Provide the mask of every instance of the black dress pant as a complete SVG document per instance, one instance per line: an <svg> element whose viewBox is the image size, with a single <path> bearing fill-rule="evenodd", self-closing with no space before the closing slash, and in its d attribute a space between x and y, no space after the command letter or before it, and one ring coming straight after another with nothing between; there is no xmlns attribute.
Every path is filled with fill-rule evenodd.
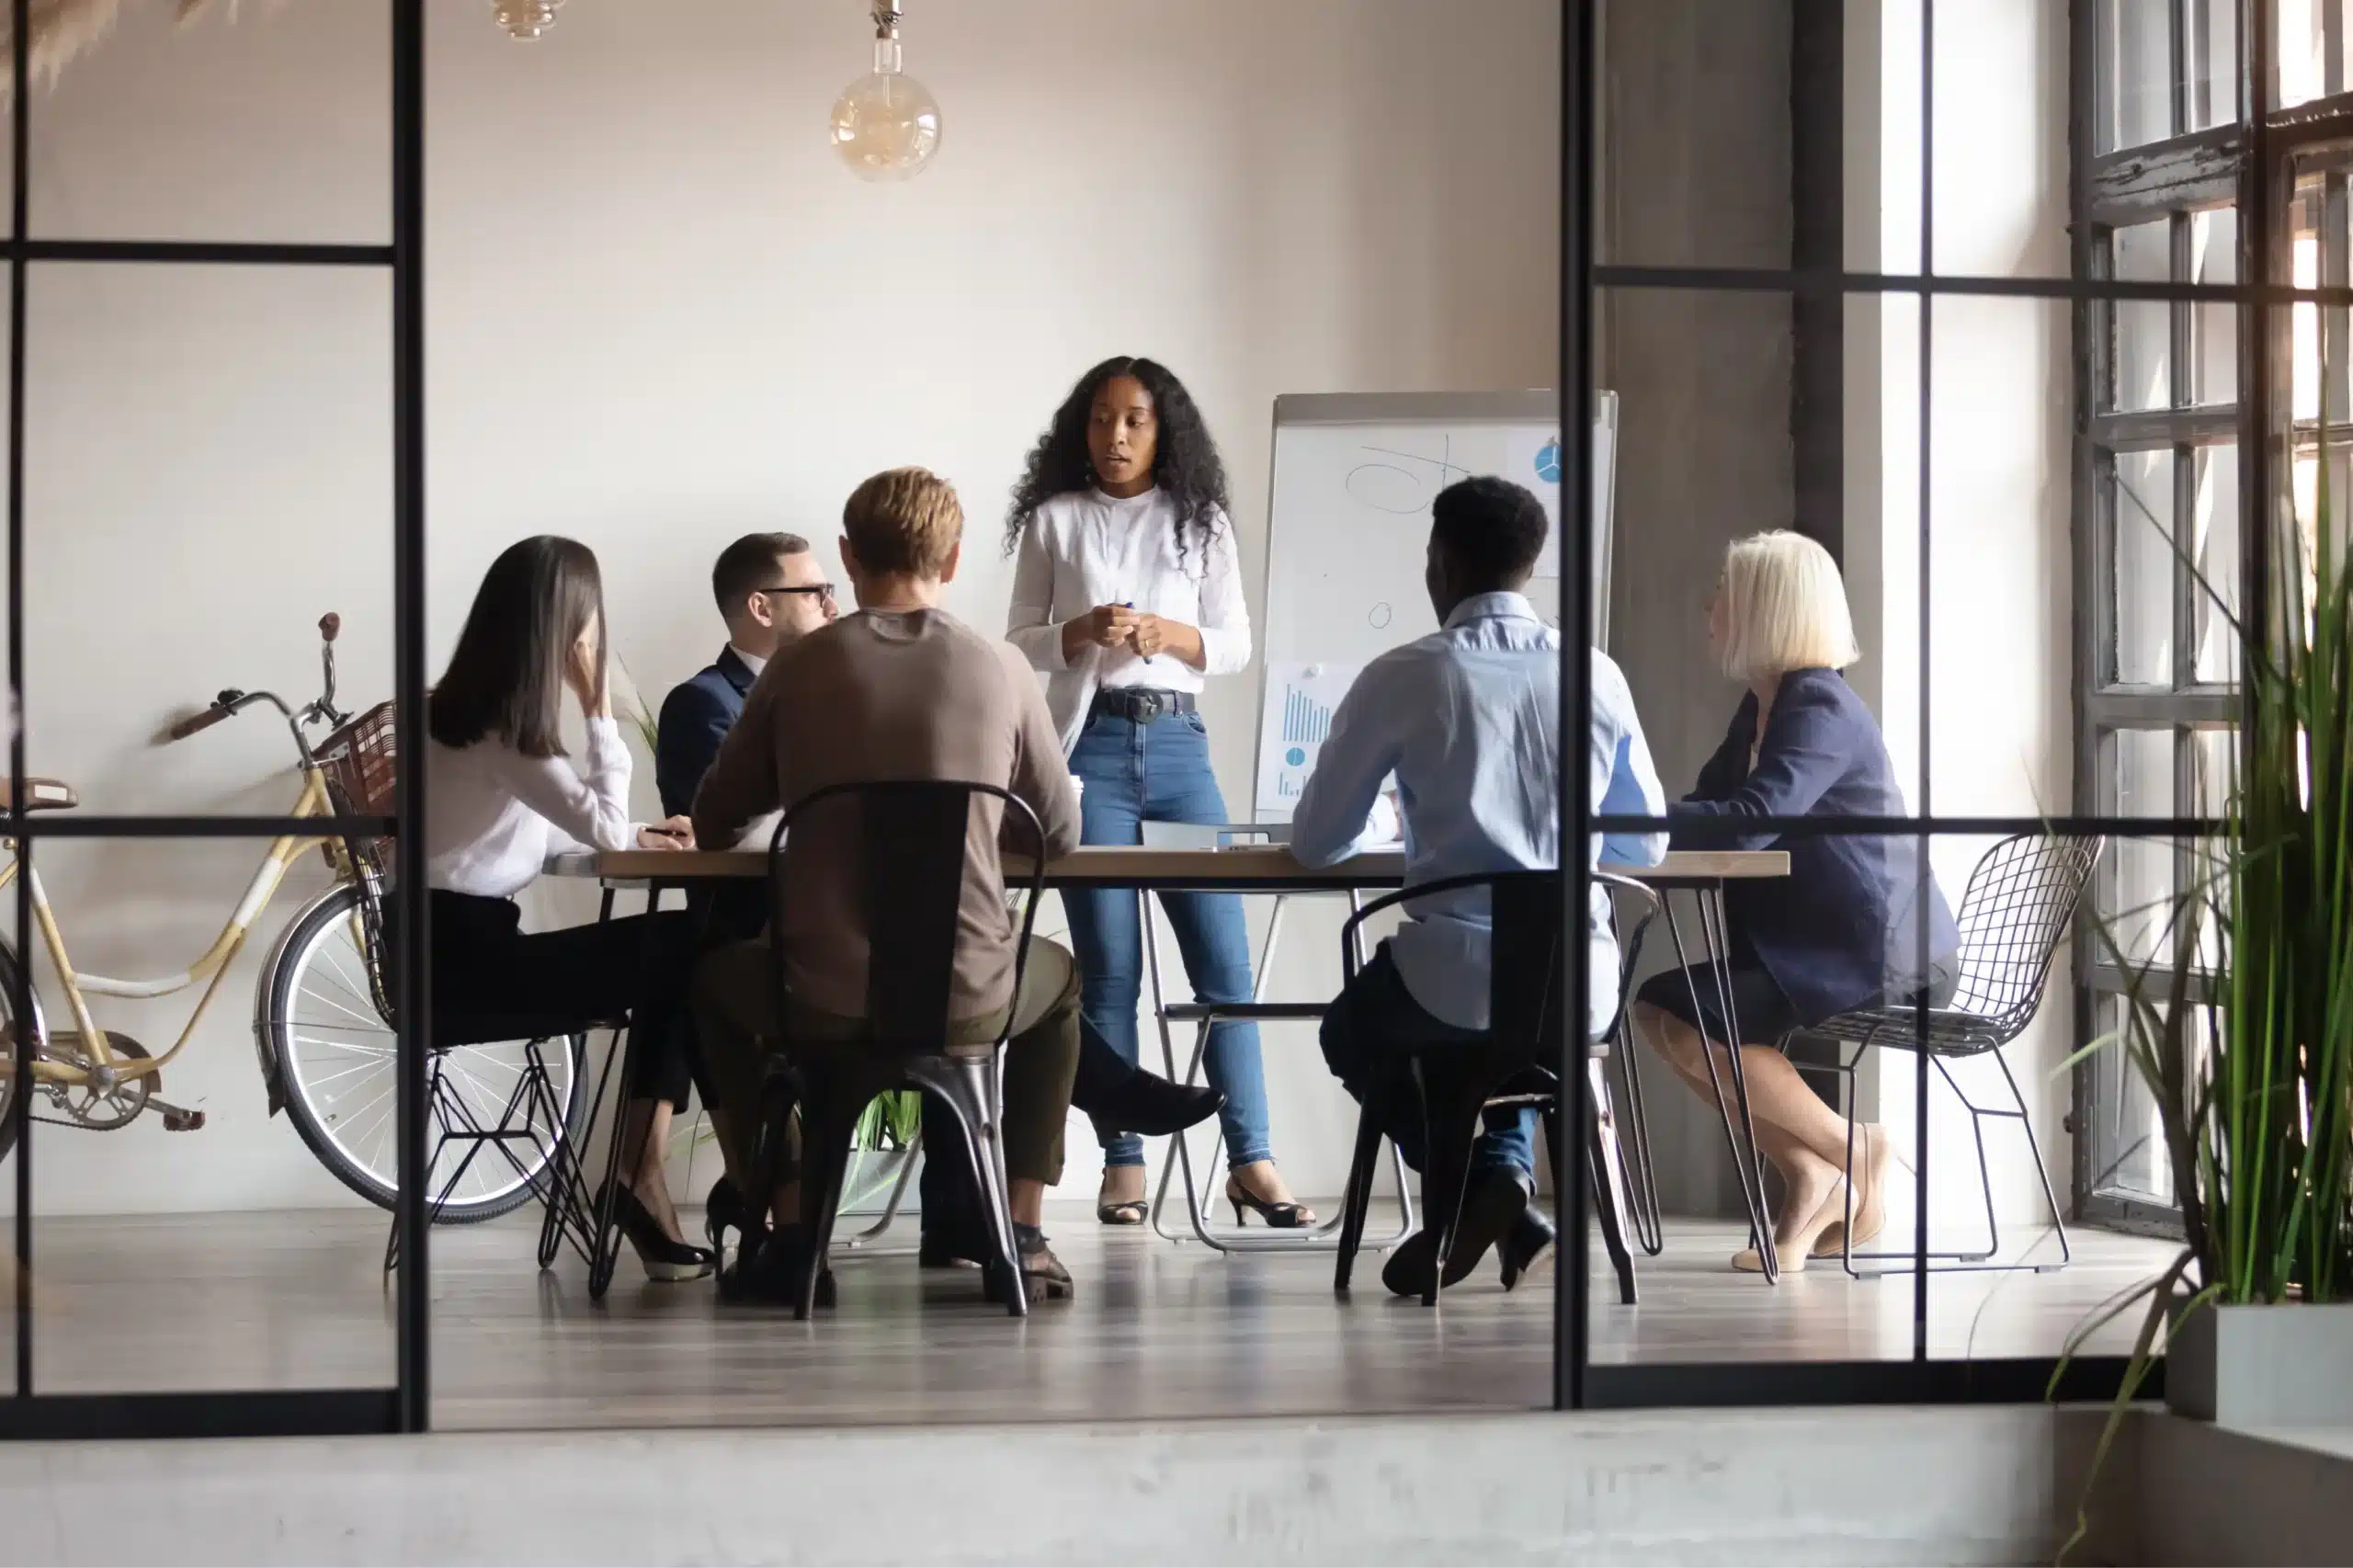
<svg viewBox="0 0 2353 1568"><path fill-rule="evenodd" d="M686 911L651 913L538 933L521 933L519 907L512 901L434 890L430 895L434 1035L438 1043L502 1038L510 1019L550 1036L586 1031L590 1026L630 1017L629 1061L634 1098L660 1098L683 1110L695 1076L686 995L698 946L699 921Z"/></svg>

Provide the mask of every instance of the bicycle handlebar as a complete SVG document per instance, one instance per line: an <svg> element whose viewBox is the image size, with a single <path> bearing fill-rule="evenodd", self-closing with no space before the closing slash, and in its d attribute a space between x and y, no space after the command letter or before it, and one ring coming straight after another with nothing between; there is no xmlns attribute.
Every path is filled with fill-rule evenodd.
<svg viewBox="0 0 2353 1568"><path fill-rule="evenodd" d="M171 743L186 739L260 701L274 706L288 721L307 766L311 756L302 733L302 725L313 722L344 723L349 717L335 708L335 673L333 645L340 632L340 614L330 612L321 618L317 625L322 638L323 696L298 714L277 694L267 691L244 692L233 688L222 691L206 710L173 723L165 733Z"/></svg>
<svg viewBox="0 0 2353 1568"><path fill-rule="evenodd" d="M172 741L183 740L231 716L232 710L215 705L198 714L173 723L166 732L168 739Z"/></svg>

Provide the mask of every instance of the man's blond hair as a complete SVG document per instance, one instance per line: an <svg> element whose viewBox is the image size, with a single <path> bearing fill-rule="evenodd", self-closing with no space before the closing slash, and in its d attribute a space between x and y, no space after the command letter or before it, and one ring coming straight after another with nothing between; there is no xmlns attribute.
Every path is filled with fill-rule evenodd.
<svg viewBox="0 0 2353 1568"><path fill-rule="evenodd" d="M940 577L961 541L964 517L954 487L923 467L904 467L876 474L855 488L846 504L842 521L852 551L864 570L876 574L905 574L928 579Z"/></svg>
<svg viewBox="0 0 2353 1568"><path fill-rule="evenodd" d="M1844 669L1860 657L1837 564L1817 541L1790 530L1771 530L1738 540L1727 549L1722 591L1725 595L1729 636L1723 653L1723 672L1735 680L1747 682L1803 668Z"/></svg>

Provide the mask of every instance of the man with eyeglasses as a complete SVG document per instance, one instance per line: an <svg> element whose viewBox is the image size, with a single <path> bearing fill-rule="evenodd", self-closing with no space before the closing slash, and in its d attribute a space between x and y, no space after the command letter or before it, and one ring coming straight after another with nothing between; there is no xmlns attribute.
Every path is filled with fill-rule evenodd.
<svg viewBox="0 0 2353 1568"><path fill-rule="evenodd" d="M714 663L672 690L658 716L657 785L665 813L688 814L696 792L759 674L779 649L835 620L839 614L834 584L826 581L808 541L796 534L778 532L745 535L726 547L711 571L714 595L729 637Z"/></svg>

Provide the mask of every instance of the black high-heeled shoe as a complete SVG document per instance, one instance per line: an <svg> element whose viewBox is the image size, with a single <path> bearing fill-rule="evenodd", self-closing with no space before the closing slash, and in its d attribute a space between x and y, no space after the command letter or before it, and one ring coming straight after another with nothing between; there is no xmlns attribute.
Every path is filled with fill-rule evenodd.
<svg viewBox="0 0 2353 1568"><path fill-rule="evenodd" d="M821 1309L833 1309L836 1300L835 1278L824 1259L813 1257L809 1233L796 1224L766 1233L756 1246L746 1246L721 1277L721 1295L728 1301L797 1308L810 1267L819 1268L814 1304Z"/></svg>
<svg viewBox="0 0 2353 1568"><path fill-rule="evenodd" d="M615 1181L607 1190L603 1199L651 1278L663 1283L688 1283L710 1274L716 1265L711 1252L669 1237L653 1214L625 1183Z"/></svg>
<svg viewBox="0 0 2353 1568"><path fill-rule="evenodd" d="M1313 1226L1315 1216L1306 1206L1296 1202L1267 1202L1250 1193L1230 1176L1223 1194L1233 1209L1236 1226L1242 1226L1245 1210L1256 1214L1267 1226L1275 1229L1300 1229Z"/></svg>
<svg viewBox="0 0 2353 1568"><path fill-rule="evenodd" d="M726 1237L731 1229L737 1236L736 1254L740 1256L755 1252L768 1232L765 1218L754 1213L730 1178L723 1175L712 1185L706 1200L705 1228L715 1267L724 1269L728 1255Z"/></svg>

